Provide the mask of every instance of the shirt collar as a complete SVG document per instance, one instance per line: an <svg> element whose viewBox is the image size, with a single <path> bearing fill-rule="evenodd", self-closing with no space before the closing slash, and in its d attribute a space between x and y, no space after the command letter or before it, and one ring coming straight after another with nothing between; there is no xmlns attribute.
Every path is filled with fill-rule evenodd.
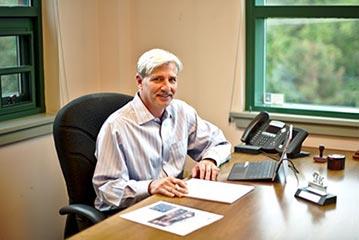
<svg viewBox="0 0 359 240"><path fill-rule="evenodd" d="M156 119L147 108L142 101L140 97L138 92L137 92L132 102L134 110L139 125L140 124L141 125L148 122ZM172 118L173 116L173 110L172 101L168 107L166 107L165 111L161 120L163 121L164 120L167 118Z"/></svg>

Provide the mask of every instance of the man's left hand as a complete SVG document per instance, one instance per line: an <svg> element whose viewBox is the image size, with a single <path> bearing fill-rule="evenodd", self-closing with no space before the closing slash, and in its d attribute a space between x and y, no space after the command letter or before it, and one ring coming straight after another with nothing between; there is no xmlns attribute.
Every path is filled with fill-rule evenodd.
<svg viewBox="0 0 359 240"><path fill-rule="evenodd" d="M216 180L220 169L216 166L215 161L210 159L203 159L195 165L192 169L192 177L202 179L215 181Z"/></svg>

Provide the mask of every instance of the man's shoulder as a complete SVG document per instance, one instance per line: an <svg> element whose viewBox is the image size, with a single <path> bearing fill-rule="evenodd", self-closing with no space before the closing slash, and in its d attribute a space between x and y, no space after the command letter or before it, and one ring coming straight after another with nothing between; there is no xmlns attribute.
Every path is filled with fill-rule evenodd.
<svg viewBox="0 0 359 240"><path fill-rule="evenodd" d="M196 110L190 105L184 101L179 99L174 99L171 104L169 109L168 109L172 116L179 117L191 118L195 117L196 113Z"/></svg>
<svg viewBox="0 0 359 240"><path fill-rule="evenodd" d="M173 99L172 103L171 104L173 108L178 109L193 109L193 107L186 102L182 100L178 99Z"/></svg>
<svg viewBox="0 0 359 240"><path fill-rule="evenodd" d="M134 116L134 110L131 103L133 101L131 101L128 103L114 112L107 118L105 123L112 125L115 124L120 124L124 122L129 119L132 119Z"/></svg>

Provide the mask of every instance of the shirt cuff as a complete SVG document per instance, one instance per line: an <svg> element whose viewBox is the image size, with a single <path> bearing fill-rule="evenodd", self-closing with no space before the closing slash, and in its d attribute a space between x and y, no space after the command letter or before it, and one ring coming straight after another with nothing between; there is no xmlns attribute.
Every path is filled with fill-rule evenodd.
<svg viewBox="0 0 359 240"><path fill-rule="evenodd" d="M143 197L149 196L148 190L149 184L150 184L152 180L145 180L143 181L138 181L136 185L136 192L140 198Z"/></svg>
<svg viewBox="0 0 359 240"><path fill-rule="evenodd" d="M209 160L213 162L217 167L218 165L217 160L214 159L209 157L206 157L204 158L200 161L205 160Z"/></svg>
<svg viewBox="0 0 359 240"><path fill-rule="evenodd" d="M210 149L209 151L204 154L202 159L212 159L216 161L216 163L217 167L218 167L229 160L230 158L231 145L229 144L222 144L224 145L219 145L215 147Z"/></svg>

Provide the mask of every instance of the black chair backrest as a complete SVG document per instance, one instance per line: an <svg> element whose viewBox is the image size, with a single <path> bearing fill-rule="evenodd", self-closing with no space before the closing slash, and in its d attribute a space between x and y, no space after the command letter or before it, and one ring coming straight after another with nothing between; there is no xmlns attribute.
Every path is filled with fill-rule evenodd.
<svg viewBox="0 0 359 240"><path fill-rule="evenodd" d="M92 184L92 179L97 160L94 155L97 136L102 125L109 115L129 102L134 97L117 93L96 93L80 97L72 101L63 107L58 113L54 121L53 132L56 150L67 187L68 195L70 204L79 203L85 204L93 206L94 200L96 196Z"/></svg>

